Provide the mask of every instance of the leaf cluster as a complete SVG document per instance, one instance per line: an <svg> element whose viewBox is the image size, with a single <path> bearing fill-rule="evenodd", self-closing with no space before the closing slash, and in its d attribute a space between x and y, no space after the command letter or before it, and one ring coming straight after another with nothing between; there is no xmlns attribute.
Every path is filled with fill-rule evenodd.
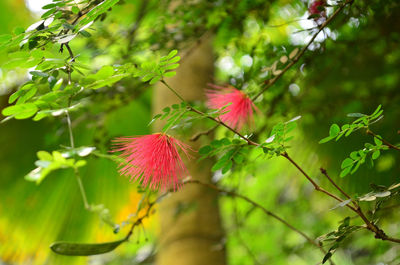
<svg viewBox="0 0 400 265"><path fill-rule="evenodd" d="M151 61L142 63L138 70L134 75L136 77L140 77L143 82L149 81L149 84L154 84L161 80L165 77L171 77L177 74L173 70L179 67L180 56L177 56L178 52L177 50L172 50L168 55L161 57L158 62Z"/></svg>
<svg viewBox="0 0 400 265"><path fill-rule="evenodd" d="M235 139L223 138L214 140L208 145L201 147L198 152L201 156L201 159L204 159L208 157L219 156L212 168L212 172L213 171L221 170L222 174L226 173L231 169L234 164L243 164L248 154L248 147L247 142L241 139Z"/></svg>
<svg viewBox="0 0 400 265"><path fill-rule="evenodd" d="M264 153L270 158L281 155L288 148L287 143L295 137L288 134L293 131L297 126L296 121L302 117L298 116L286 122L282 122L275 125L272 129L269 137L265 141L262 145Z"/></svg>

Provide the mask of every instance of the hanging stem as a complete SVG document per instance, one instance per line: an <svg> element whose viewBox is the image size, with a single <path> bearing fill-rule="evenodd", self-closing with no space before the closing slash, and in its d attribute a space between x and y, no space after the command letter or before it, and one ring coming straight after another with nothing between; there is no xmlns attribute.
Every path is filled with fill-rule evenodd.
<svg viewBox="0 0 400 265"><path fill-rule="evenodd" d="M74 170L74 174L76 178L79 188L84 204L85 209L90 210L91 210L91 207L88 202L86 194L81 178L79 171L76 167ZM66 110L67 123L68 127L70 142L71 148L74 149L75 147L74 138L72 128L72 124L70 116L68 110Z"/></svg>
<svg viewBox="0 0 400 265"><path fill-rule="evenodd" d="M83 201L85 209L90 210L91 210L91 206L89 205L84 187L81 178L78 168L74 168L74 174L76 178L78 185ZM72 127L72 124L70 115L68 109L65 111L66 115L68 128L70 143L72 149L75 149L75 145ZM67 68L68 72L68 84L72 84L71 75L71 67L69 64ZM66 46L71 55L71 59L73 59L73 54L68 44L66 44ZM68 103L68 107L71 107L72 95L69 99Z"/></svg>

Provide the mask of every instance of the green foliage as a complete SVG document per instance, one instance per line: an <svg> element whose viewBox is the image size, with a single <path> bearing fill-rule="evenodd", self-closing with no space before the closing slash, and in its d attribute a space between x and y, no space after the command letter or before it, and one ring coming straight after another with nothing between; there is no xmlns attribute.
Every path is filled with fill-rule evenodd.
<svg viewBox="0 0 400 265"><path fill-rule="evenodd" d="M360 150L351 152L349 157L344 160L341 165L342 172L341 170L340 176L343 177L349 174L349 173L354 174L358 169L361 164L367 163L372 168L374 164L374 160L378 159L381 153L381 150L388 150L388 147L380 142L380 144L374 145L369 143L365 143L365 147Z"/></svg>
<svg viewBox="0 0 400 265"><path fill-rule="evenodd" d="M285 152L288 147L287 143L295 137L288 134L293 131L297 126L296 121L302 117L298 116L288 121L279 123L273 127L269 138L262 144L264 153L268 155L269 158L280 155Z"/></svg>
<svg viewBox="0 0 400 265"><path fill-rule="evenodd" d="M362 164L366 163L372 168L374 164L374 160L378 159L380 155L382 150L387 150L390 148L382 143L382 137L378 135L374 135L374 139L375 145L369 143L365 143L363 149L356 151L351 152L349 157L343 160L341 164L341 170L340 176L344 177L349 174L354 174ZM350 124L344 124L341 128L336 124L332 124L329 131L329 136L323 139L318 143L324 143L336 138L336 141L340 139L343 135L347 137L353 132L359 129L365 129L369 130L370 125L377 122L383 118L383 108L382 110L380 104L373 113L369 115L364 114L360 113L351 113L346 116L356 118L358 118Z"/></svg>
<svg viewBox="0 0 400 265"><path fill-rule="evenodd" d="M158 120L166 120L166 122L163 128L163 132L167 132L169 129L174 128L185 126L185 123L181 121L185 119L185 122L189 122L191 120L189 110L187 103L183 102L179 104L174 104L170 107L165 107L162 111L164 112L161 114L156 114L152 119L149 124L149 125Z"/></svg>
<svg viewBox="0 0 400 265"><path fill-rule="evenodd" d="M135 69L131 64L125 64L127 65L116 67L108 66L104 66L95 73L87 76L82 80L81 84L84 88L89 89L94 89L94 90L105 87L110 87L124 78L130 76Z"/></svg>
<svg viewBox="0 0 400 265"><path fill-rule="evenodd" d="M319 143L325 143L329 141L335 139L337 142L343 135L346 137L350 135L351 133L360 129L368 129L370 125L377 122L383 118L381 106L380 104L373 113L369 115L364 114L360 113L350 113L346 116L358 118L350 124L344 124L341 128L336 124L332 124L329 131L329 136L321 139Z"/></svg>
<svg viewBox="0 0 400 265"><path fill-rule="evenodd" d="M6 252L12 249L11 243L28 252L29 262L35 257L44 257L43 249L34 244L19 245L27 233L43 242L51 242L57 237L91 242L108 234L83 211L76 211L76 183L63 182L73 178L53 178L32 189L17 178L28 171L22 162L31 159L33 150L58 150L51 153L41 151L33 181L40 182L50 173L71 175L72 170L55 170L68 168L81 171L90 202L100 200L103 204L89 204L87 208L96 214L116 232L121 228L112 221L129 211L118 212L122 207L136 205L139 211L147 202L144 195L138 204L127 194L148 193L141 187L129 189L125 178L117 178L115 165L106 162L125 163L121 158L107 153L112 138L117 136L149 133L143 122L149 118L151 93L146 83L154 84L174 74L180 60L176 50L185 50L185 56L195 51L198 45L207 41L212 31L216 69L215 83L228 83L245 90L250 95L258 93L270 79L284 73L280 80L255 102L261 113L256 119L257 128L248 136L255 141L268 138L259 149L252 147L220 126L215 134L215 139L198 150L202 158L216 157L213 170L225 173L217 184L245 195L281 215L306 234L317 235L333 230L342 214L341 207L347 206L352 200L345 200L326 215L315 214L315 209L323 209L332 202L319 194L310 194L303 181L293 178L299 174L279 160L258 159L261 149L270 157L283 154L290 147L312 178L321 161L341 161L344 153L351 153L342 163L342 175L362 170L361 164L379 164L376 168L340 182L350 194L361 189L372 179L379 184L386 183L396 176L398 157L385 152L391 162L384 170L379 165L382 159L377 160L388 147L380 134L373 137L373 143L360 143L361 137L325 150L315 160L316 151L312 148L323 124L342 112L364 111L380 102L385 104L385 123L380 126L383 135L392 134L398 111L399 64L398 35L392 29L398 22L399 5L395 0L366 2L356 1L337 16L322 38L318 38L295 66L287 71L286 66L295 60L307 39L319 28L315 25L307 30L295 21L307 11L305 1L187 1L171 9L170 1L55 0L44 7L41 20L28 27L15 29L12 33L0 36L2 93L11 93L8 106L3 109L4 121L12 119L33 119L18 124L20 131L13 129L15 120L2 125L4 153L2 162L4 195L0 196L0 206L13 204L0 221L0 244L8 240L0 250L0 258L17 256ZM225 225L229 261L233 264L308 264L321 259L320 253L274 222L259 215L245 202L228 199L221 202ZM350 237L361 221L345 218L339 228L327 236L330 249L322 262L333 258L337 264L364 264L397 262L387 259L397 248L385 244L377 248L372 234ZM374 222L385 219L381 228L396 231L398 217L391 211L381 212L382 207L397 202L398 185L376 185L371 192L361 196L353 196L372 216ZM216 110L202 110L206 115L200 116L188 110L203 108L203 104L195 101L192 105L178 104L166 108L151 121L166 120L163 132L177 128L189 128L197 121L220 117L227 107ZM350 113L356 121L340 126L334 123L321 143L347 136L360 129L369 130L369 126L382 118L382 111L380 107L372 114ZM60 254L87 255L109 252L121 243L111 238L110 243L94 244L56 243L51 248ZM138 246L130 242L128 251L122 251L111 261L99 259L103 263L130 263ZM59 145L68 142L67 112L71 117L75 139L78 144L97 147L67 148ZM296 125L293 121L277 123L289 114L303 113L302 129L293 131ZM51 264L78 264L85 261L69 259L62 263L52 257L45 261ZM28 223L15 217L22 215L32 216ZM131 102L135 102L131 111L121 111ZM123 222L130 223L137 217L137 212ZM4 26L8 14L2 14L0 20ZM36 135L30 133L38 127L43 129ZM296 133L298 141L292 141L291 131ZM79 161L84 154L96 156ZM345 2L338 0L330 10ZM184 212L186 205L180 205L178 211ZM14 74L16 81L6 83ZM263 128L272 128L268 136ZM156 54L169 54L158 59ZM337 170L332 162L332 173ZM14 7L16 15L21 11Z"/></svg>
<svg viewBox="0 0 400 265"><path fill-rule="evenodd" d="M329 243L330 247L327 253L324 257L322 261L322 264L326 263L331 258L335 252L341 245L345 240L348 237L353 233L362 229L364 227L355 225L350 225L350 217L346 217L346 218L342 220L340 225L337 230L331 232L319 237L318 240L324 244Z"/></svg>
<svg viewBox="0 0 400 265"><path fill-rule="evenodd" d="M173 50L166 56L161 57L158 62L148 62L142 63L138 71L133 75L136 77L140 77L143 83L149 81L149 84L154 84L161 80L165 77L171 77L176 75L175 69L179 67L180 56L177 56L178 50Z"/></svg>
<svg viewBox="0 0 400 265"><path fill-rule="evenodd" d="M217 162L213 165L212 170L213 171L221 170L222 174L226 173L232 168L234 164L238 165L242 165L245 161L249 150L248 149L247 142L241 139L235 139L231 140L228 138L221 138L223 139L214 140L208 145L201 147L198 152L201 156L201 159L204 159L208 157L218 156Z"/></svg>
<svg viewBox="0 0 400 265"><path fill-rule="evenodd" d="M26 175L25 179L29 181L33 181L39 184L43 181L45 177L53 171L60 169L71 168L75 170L86 165L86 160L77 160L68 157L75 157L75 154L81 157L84 157L90 154L94 149L93 147L81 147L74 149L70 149L64 152L53 151L51 154L45 151L38 151L36 156L40 159L35 162L37 168L33 170L27 175Z"/></svg>

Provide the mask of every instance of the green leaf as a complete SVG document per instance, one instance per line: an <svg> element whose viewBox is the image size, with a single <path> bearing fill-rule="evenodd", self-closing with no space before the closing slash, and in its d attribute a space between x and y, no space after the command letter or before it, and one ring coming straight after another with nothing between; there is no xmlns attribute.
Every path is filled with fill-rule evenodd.
<svg viewBox="0 0 400 265"><path fill-rule="evenodd" d="M341 170L342 169L346 168L350 166L355 162L352 160L353 159L347 158L342 162L341 166Z"/></svg>
<svg viewBox="0 0 400 265"><path fill-rule="evenodd" d="M330 136L326 137L320 140L319 143L320 144L325 143L335 138L337 136Z"/></svg>
<svg viewBox="0 0 400 265"><path fill-rule="evenodd" d="M176 64L172 64L165 66L162 67L163 70L172 70L177 68L181 65L178 63L174 63Z"/></svg>
<svg viewBox="0 0 400 265"><path fill-rule="evenodd" d="M201 147L198 151L200 155L206 155L210 152L212 151L212 147L208 145Z"/></svg>
<svg viewBox="0 0 400 265"><path fill-rule="evenodd" d="M340 176L340 177L344 177L350 173L351 169L351 167L349 167L345 168L345 169L341 171Z"/></svg>
<svg viewBox="0 0 400 265"><path fill-rule="evenodd" d="M378 113L381 109L382 105L380 104L376 109L370 116L372 117L377 114L378 114Z"/></svg>
<svg viewBox="0 0 400 265"><path fill-rule="evenodd" d="M238 153L239 154L236 154L233 158L235 162L239 164L243 162L244 160L244 156L242 154Z"/></svg>
<svg viewBox="0 0 400 265"><path fill-rule="evenodd" d="M161 76L156 76L152 78L149 83L151 85L156 83L161 80Z"/></svg>
<svg viewBox="0 0 400 265"><path fill-rule="evenodd" d="M85 166L87 163L85 160L78 160L75 164L74 166L77 168Z"/></svg>
<svg viewBox="0 0 400 265"><path fill-rule="evenodd" d="M55 242L50 246L51 250L58 254L62 255L73 256L85 256L101 254L109 252L116 248L126 240L120 240L118 241L111 242L96 244L85 244L65 242Z"/></svg>
<svg viewBox="0 0 400 265"><path fill-rule="evenodd" d="M380 154L380 150L375 150L377 151L374 151L372 155L372 159L375 160L378 158L379 158Z"/></svg>
<svg viewBox="0 0 400 265"><path fill-rule="evenodd" d="M361 160L357 162L351 171L351 174L354 174L358 169L362 163ZM349 168L351 168L350 166Z"/></svg>
<svg viewBox="0 0 400 265"><path fill-rule="evenodd" d="M350 158L352 158L354 160L358 160L359 156L358 152L356 151L354 151L350 153Z"/></svg>
<svg viewBox="0 0 400 265"><path fill-rule="evenodd" d="M54 85L52 89L54 91L59 90L61 87L63 83L63 79L62 78L58 80Z"/></svg>
<svg viewBox="0 0 400 265"><path fill-rule="evenodd" d="M42 7L43 10L50 9L57 6L57 4L53 3L49 4L48 4Z"/></svg>
<svg viewBox="0 0 400 265"><path fill-rule="evenodd" d="M219 140L214 140L211 142L211 146L215 147L213 148L218 148L222 146L224 144Z"/></svg>
<svg viewBox="0 0 400 265"><path fill-rule="evenodd" d="M340 127L336 124L332 124L329 131L329 136L334 137L335 137L339 134L340 130Z"/></svg>
<svg viewBox="0 0 400 265"><path fill-rule="evenodd" d="M90 33L84 30L80 30L79 33L85 37L89 38L90 37L92 36Z"/></svg>
<svg viewBox="0 0 400 265"><path fill-rule="evenodd" d="M167 72L162 75L165 77L172 77L176 75L176 72L174 71L169 71L171 72Z"/></svg>
<svg viewBox="0 0 400 265"><path fill-rule="evenodd" d="M345 137L349 136L353 131L356 127L357 126L352 125L349 129L345 134Z"/></svg>
<svg viewBox="0 0 400 265"><path fill-rule="evenodd" d="M45 151L39 151L37 152L37 156L40 160L47 161L52 161L53 159L52 155L49 153Z"/></svg>
<svg viewBox="0 0 400 265"><path fill-rule="evenodd" d="M107 66L109 65L105 66L104 66L97 72L92 77L96 79L105 79L112 76L114 73L114 68L111 66Z"/></svg>
<svg viewBox="0 0 400 265"><path fill-rule="evenodd" d="M142 82L146 82L150 80L155 77L157 77L157 75L153 73L150 73L142 77Z"/></svg>
<svg viewBox="0 0 400 265"><path fill-rule="evenodd" d="M172 59L168 60L168 64L171 64L179 62L181 58L180 56L175 56L177 57L171 58Z"/></svg>
<svg viewBox="0 0 400 265"><path fill-rule="evenodd" d="M25 94L21 95L16 104L20 104L24 103L35 95L37 91L37 87L32 87L31 89L26 91L27 90L23 90L25 91Z"/></svg>
<svg viewBox="0 0 400 265"><path fill-rule="evenodd" d="M50 76L46 73L39 71L31 71L29 72L32 76L43 77L47 77Z"/></svg>
<svg viewBox="0 0 400 265"><path fill-rule="evenodd" d="M367 115L360 113L350 113L346 115L348 116L346 117L351 117L358 118L362 117L367 116Z"/></svg>
<svg viewBox="0 0 400 265"><path fill-rule="evenodd" d="M119 74L108 77L104 79L98 80L97 80L86 87L86 88L95 90L96 89L103 88L101 87L111 86L115 83L128 76L130 74L124 73L126 74Z"/></svg>
<svg viewBox="0 0 400 265"><path fill-rule="evenodd" d="M98 17L109 10L111 8L120 1L118 0L105 0L101 2L98 5L91 9L81 21L77 24L77 28L79 28L93 21Z"/></svg>
<svg viewBox="0 0 400 265"><path fill-rule="evenodd" d="M49 17L57 11L57 10L58 9L54 8L52 9L51 9L42 14L41 18L47 18Z"/></svg>
<svg viewBox="0 0 400 265"><path fill-rule="evenodd" d="M22 104L10 106L4 109L3 109L2 113L4 116L8 116L13 115L17 119L25 119L30 117L34 115L38 110L37 106L33 103L24 103L26 104Z"/></svg>
<svg viewBox="0 0 400 265"><path fill-rule="evenodd" d="M322 263L323 264L327 261L332 257L332 252L328 252L324 257Z"/></svg>
<svg viewBox="0 0 400 265"><path fill-rule="evenodd" d="M230 145L231 143L231 141L227 138L223 138L220 140L223 145Z"/></svg>
<svg viewBox="0 0 400 265"><path fill-rule="evenodd" d="M228 160L226 159L222 159L222 158L218 160L217 163L216 162L212 168L212 171L216 171L223 168L228 162Z"/></svg>
<svg viewBox="0 0 400 265"><path fill-rule="evenodd" d="M228 160L227 162L223 167L221 171L223 175L224 174L227 173L231 168L233 164L232 160Z"/></svg>
<svg viewBox="0 0 400 265"><path fill-rule="evenodd" d="M176 54L177 56L178 51L177 50L173 50L165 57L164 57L166 60L171 58L175 56Z"/></svg>
<svg viewBox="0 0 400 265"><path fill-rule="evenodd" d="M157 114L157 116L156 114L150 122L149 122L148 126L152 124L153 123L163 115L161 114Z"/></svg>
<svg viewBox="0 0 400 265"><path fill-rule="evenodd" d="M377 146L381 146L383 143L378 137L380 136L377 137L374 137L374 141Z"/></svg>
<svg viewBox="0 0 400 265"><path fill-rule="evenodd" d="M71 9L71 10L74 14L78 14L80 11L78 7L77 6L73 6Z"/></svg>

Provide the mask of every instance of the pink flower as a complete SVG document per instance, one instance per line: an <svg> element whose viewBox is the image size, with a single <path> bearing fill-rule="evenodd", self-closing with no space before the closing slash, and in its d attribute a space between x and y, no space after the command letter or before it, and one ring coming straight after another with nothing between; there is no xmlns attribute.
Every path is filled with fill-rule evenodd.
<svg viewBox="0 0 400 265"><path fill-rule="evenodd" d="M325 9L326 1L324 0L315 0L317 1L313 1L310 6L308 12L309 10L310 15L313 15L318 14L322 16L325 16Z"/></svg>
<svg viewBox="0 0 400 265"><path fill-rule="evenodd" d="M124 159L127 163L121 163L119 172L123 175L129 176L131 180L139 181L144 187L149 186L153 191L159 188L166 189L172 188L175 190L181 186L181 180L183 176L187 171L178 152L178 147L189 157L188 152L189 146L170 136L163 133L154 134L134 137L122 137L114 140L115 146L113 152L122 151L120 157Z"/></svg>
<svg viewBox="0 0 400 265"><path fill-rule="evenodd" d="M224 111L228 111L228 112L220 116L221 121L222 121L231 127L241 130L245 124L250 125L253 121L253 109L257 110L256 106L246 94L239 90L231 86L227 87L223 87L210 84L208 85L215 89L208 89L206 93L208 100L207 104L209 108L215 109L219 109L231 103Z"/></svg>

